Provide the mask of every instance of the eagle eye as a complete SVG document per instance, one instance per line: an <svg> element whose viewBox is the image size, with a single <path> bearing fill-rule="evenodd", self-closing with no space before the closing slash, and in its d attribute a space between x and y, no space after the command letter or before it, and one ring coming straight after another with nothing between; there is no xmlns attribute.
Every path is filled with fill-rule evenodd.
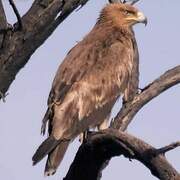
<svg viewBox="0 0 180 180"><path fill-rule="evenodd" d="M133 15L133 12L128 10L124 10L124 12L123 13L127 16Z"/></svg>

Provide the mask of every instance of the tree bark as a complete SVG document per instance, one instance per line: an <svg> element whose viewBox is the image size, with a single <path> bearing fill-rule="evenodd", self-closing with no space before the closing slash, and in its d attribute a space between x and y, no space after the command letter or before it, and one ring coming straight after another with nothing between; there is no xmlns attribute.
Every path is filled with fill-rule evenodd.
<svg viewBox="0 0 180 180"><path fill-rule="evenodd" d="M106 165L107 161L114 156L118 156L123 155L129 159L135 159L139 161L145 165L149 169L153 175L162 180L180 180L180 175L172 166L167 160L164 155L159 153L158 149L155 148L141 140L127 133L120 131L112 129L109 129L96 133L90 136L86 143L85 143L80 147L72 164L64 180L77 180L81 179L92 180L96 180L100 179L102 170Z"/></svg>
<svg viewBox="0 0 180 180"><path fill-rule="evenodd" d="M6 17L3 6L2 1L0 0L0 50L1 50L4 38L4 34L6 29L7 29L7 22Z"/></svg>
<svg viewBox="0 0 180 180"><path fill-rule="evenodd" d="M7 31L3 43L3 47L0 53L0 90L1 94L0 99L5 95L11 84L15 78L20 69L23 68L37 48L43 44L46 39L50 36L61 22L75 9L79 6L85 5L88 0L69 0L65 1L57 0L35 0L31 7L28 11L21 19L23 29L16 29L18 22L14 24L14 29ZM0 14L5 18L3 13ZM57 18L57 16L60 12L60 14Z"/></svg>

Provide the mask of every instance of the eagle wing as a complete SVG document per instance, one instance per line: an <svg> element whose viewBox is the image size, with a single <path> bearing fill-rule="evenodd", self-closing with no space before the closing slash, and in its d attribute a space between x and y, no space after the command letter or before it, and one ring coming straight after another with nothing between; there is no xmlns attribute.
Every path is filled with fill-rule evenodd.
<svg viewBox="0 0 180 180"><path fill-rule="evenodd" d="M134 48L133 63L131 75L128 82L128 85L125 91L123 99L123 103L125 103L132 100L137 93L138 93L139 81L139 55L137 43L135 38L132 39L133 50Z"/></svg>
<svg viewBox="0 0 180 180"><path fill-rule="evenodd" d="M88 69L92 68L92 67L95 63L96 62L95 55L94 49L91 44L86 44L86 45L82 42L80 42L72 48L68 53L66 57L62 63L59 67L55 76L49 96L48 101L48 108L42 121L41 134L45 134L46 129L46 125L48 121L48 120L52 121L53 111L53 105L56 104L60 104L63 100L65 96L74 83L77 82L84 76ZM49 134L51 131L51 122L49 122ZM92 53L87 53L87 52L91 52Z"/></svg>

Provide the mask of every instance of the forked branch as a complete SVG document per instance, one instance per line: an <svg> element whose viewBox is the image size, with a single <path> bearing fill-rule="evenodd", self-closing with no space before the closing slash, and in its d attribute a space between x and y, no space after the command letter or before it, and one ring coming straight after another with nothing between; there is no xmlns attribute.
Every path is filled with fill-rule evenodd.
<svg viewBox="0 0 180 180"><path fill-rule="evenodd" d="M64 180L77 180L81 179L92 180L97 180L100 171L102 171L102 165L114 156L118 156L123 155L129 159L135 159L139 161L145 165L149 169L153 175L162 180L180 180L180 176L178 172L171 166L163 155L157 153L158 150L150 145L139 139L127 133L112 129L109 129L96 133L90 136L87 142L82 145L79 149L73 162Z"/></svg>
<svg viewBox="0 0 180 180"><path fill-rule="evenodd" d="M173 143L164 147L157 149L157 154L164 154L178 147L180 147L180 141Z"/></svg>
<svg viewBox="0 0 180 180"><path fill-rule="evenodd" d="M21 18L13 1L14 0L9 0L16 14L18 20L17 25L18 23L21 30L23 24L23 31L19 32L20 31L14 31L10 30L7 34L5 39L5 41L3 37L4 50L0 52L0 92L5 95L11 84L20 70L29 60L31 56L38 47L42 45L47 38L51 35L60 23L78 7L84 5L89 0L69 0L65 1L57 0L34 0L32 5L25 15ZM57 18L56 18L60 12L63 13ZM2 38L0 33L0 43ZM42 4L46 4L46 6L42 6ZM0 10L0 16L2 13ZM2 99L2 96L0 96L0 99Z"/></svg>

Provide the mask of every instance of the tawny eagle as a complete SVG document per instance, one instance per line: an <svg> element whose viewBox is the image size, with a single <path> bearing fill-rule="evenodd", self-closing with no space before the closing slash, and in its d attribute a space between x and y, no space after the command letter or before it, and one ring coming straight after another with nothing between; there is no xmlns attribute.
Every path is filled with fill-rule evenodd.
<svg viewBox="0 0 180 180"><path fill-rule="evenodd" d="M39 147L33 157L33 164L35 164L47 155L48 157L45 169L45 174L48 175L54 174L62 159L70 142L76 138L81 133L90 128L98 127L100 129L105 128L105 123L109 117L113 106L118 98L122 95L125 101L130 100L138 90L138 75L139 77L138 63L139 59L137 46L132 26L138 23L146 23L147 21L146 17L134 7L128 4L114 3L106 6L101 12L96 24L89 34L85 36L83 40L73 47L67 55L61 65L60 65L53 82L48 101L48 109L43 120L42 133L45 133L46 124L48 121L49 131L49 136Z"/></svg>

